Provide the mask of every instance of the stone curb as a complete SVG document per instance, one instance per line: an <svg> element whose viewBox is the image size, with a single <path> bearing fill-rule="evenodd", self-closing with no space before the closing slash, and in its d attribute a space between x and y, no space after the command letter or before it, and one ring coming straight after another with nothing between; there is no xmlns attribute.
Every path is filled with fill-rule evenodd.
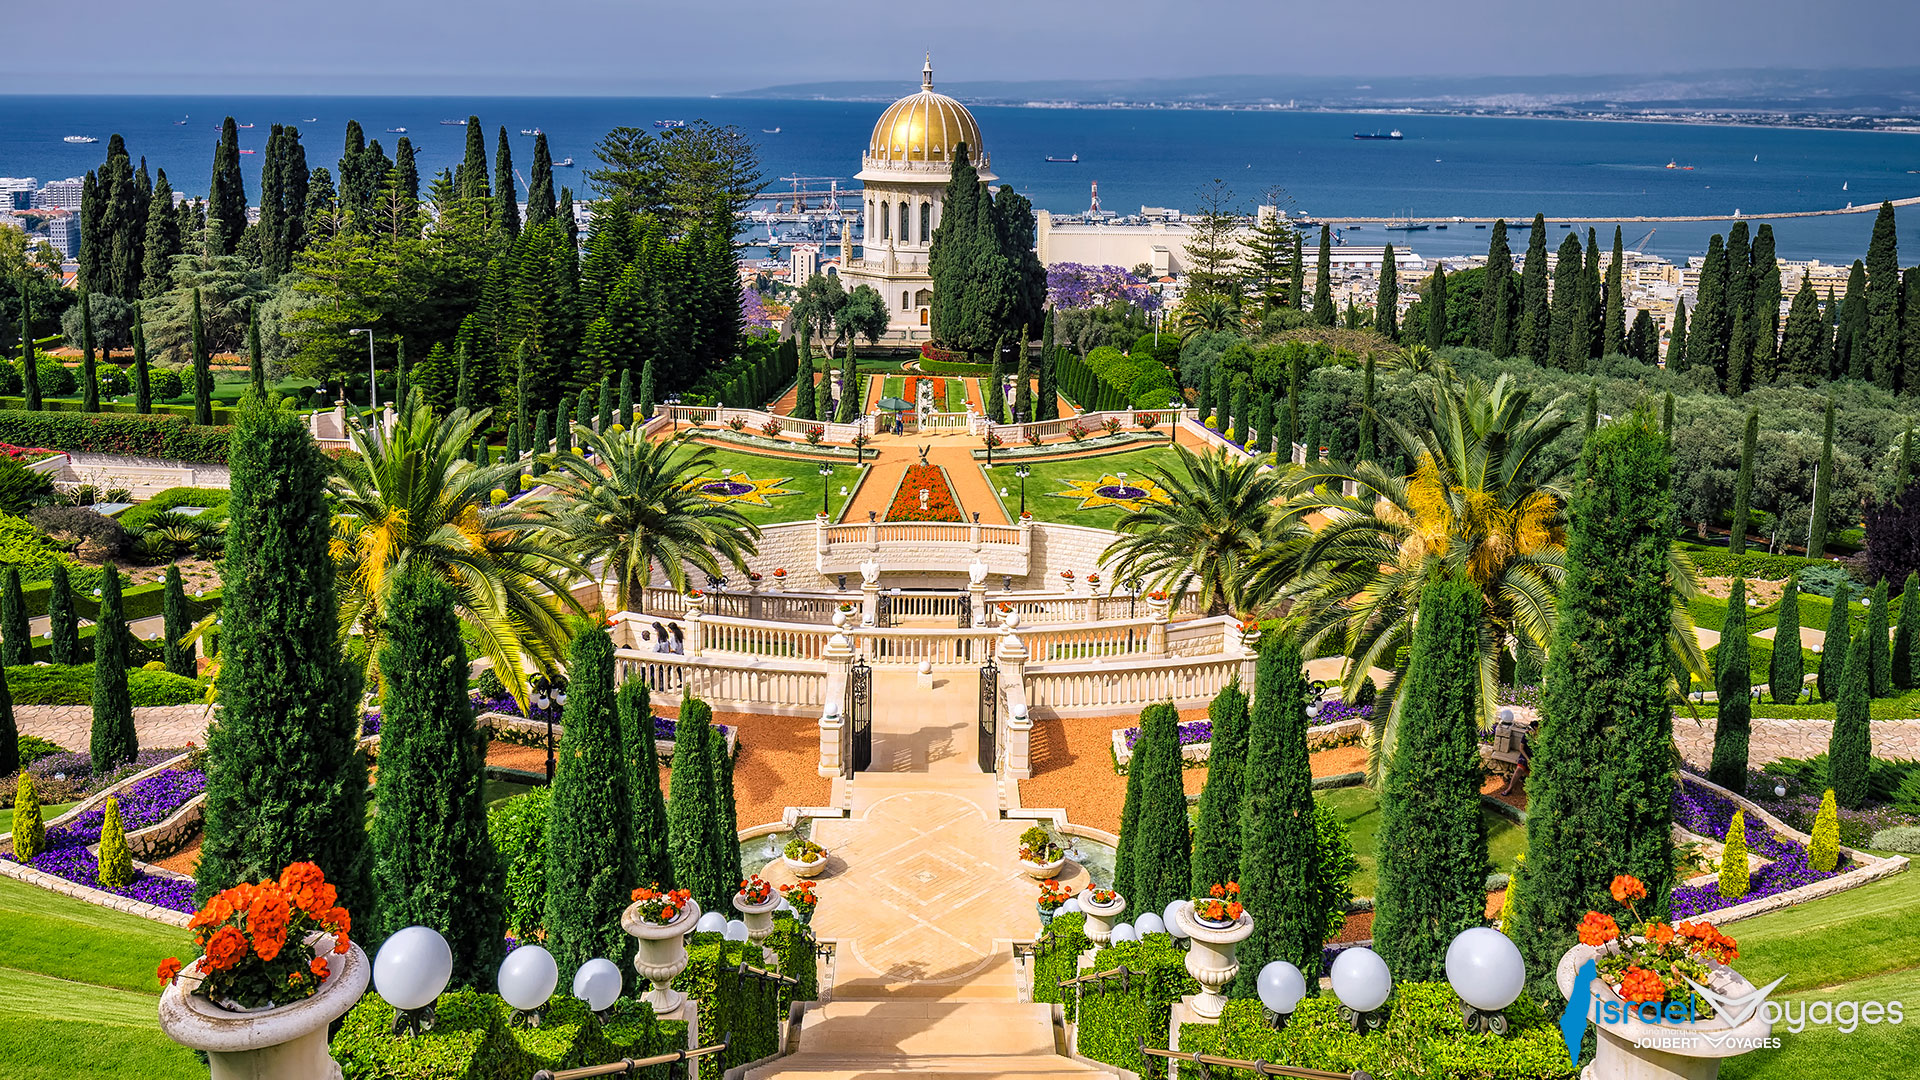
<svg viewBox="0 0 1920 1080"><path fill-rule="evenodd" d="M184 929L191 919L190 915L109 893L63 879L15 862L0 860L0 874L82 901L160 923ZM136 867L153 873L153 869L136 863Z"/></svg>

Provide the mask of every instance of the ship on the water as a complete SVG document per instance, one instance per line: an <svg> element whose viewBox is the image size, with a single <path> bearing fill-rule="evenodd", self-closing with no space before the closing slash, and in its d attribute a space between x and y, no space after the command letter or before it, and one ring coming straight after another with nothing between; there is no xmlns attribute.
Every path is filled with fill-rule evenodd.
<svg viewBox="0 0 1920 1080"><path fill-rule="evenodd" d="M466 126L467 121L462 119L444 119L439 122L442 126Z"/></svg>
<svg viewBox="0 0 1920 1080"><path fill-rule="evenodd" d="M64 137L63 142L74 144L87 144L96 143L99 141L97 137L78 135L71 135Z"/></svg>
<svg viewBox="0 0 1920 1080"><path fill-rule="evenodd" d="M1398 129L1394 129L1384 134L1378 131L1370 133L1355 132L1352 137L1356 140L1367 141L1379 140L1392 141L1399 141L1403 139L1403 133Z"/></svg>
<svg viewBox="0 0 1920 1080"><path fill-rule="evenodd" d="M659 129L685 128L686 124L683 119L658 119L654 121L654 126Z"/></svg>
<svg viewBox="0 0 1920 1080"><path fill-rule="evenodd" d="M1078 157L1077 152L1067 157L1060 157L1049 155L1045 157L1045 161L1049 163L1078 163Z"/></svg>

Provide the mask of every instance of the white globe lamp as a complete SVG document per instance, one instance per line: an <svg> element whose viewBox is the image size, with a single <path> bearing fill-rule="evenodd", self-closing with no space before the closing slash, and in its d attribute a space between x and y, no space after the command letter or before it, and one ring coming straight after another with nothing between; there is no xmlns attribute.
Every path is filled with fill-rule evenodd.
<svg viewBox="0 0 1920 1080"><path fill-rule="evenodd" d="M1160 916L1166 929L1176 940L1185 940L1188 936L1183 924L1182 915L1191 905L1191 900L1177 899L1168 903Z"/></svg>
<svg viewBox="0 0 1920 1080"><path fill-rule="evenodd" d="M1135 941L1139 939L1134 924L1123 922L1113 926L1111 933L1111 942L1115 943Z"/></svg>
<svg viewBox="0 0 1920 1080"><path fill-rule="evenodd" d="M1148 934L1165 933L1167 928L1162 916L1149 912L1139 916L1135 928L1138 935L1143 938Z"/></svg>
<svg viewBox="0 0 1920 1080"><path fill-rule="evenodd" d="M749 934L746 922L736 919L726 921L723 933L727 941L743 942L749 940Z"/></svg>
<svg viewBox="0 0 1920 1080"><path fill-rule="evenodd" d="M1507 1023L1501 1011L1515 1001L1523 990L1526 976L1524 960L1516 945L1504 934L1490 927L1475 927L1462 932L1449 945L1445 958L1445 968L1449 983L1469 1009L1466 1020L1469 1029L1505 1034Z"/></svg>
<svg viewBox="0 0 1920 1080"><path fill-rule="evenodd" d="M1278 960L1267 963L1260 971L1256 979L1256 990L1262 1003L1278 1027L1282 1027L1304 997L1307 989L1303 973L1294 965L1287 961Z"/></svg>
<svg viewBox="0 0 1920 1080"><path fill-rule="evenodd" d="M498 971L497 982L500 995L515 1011L515 1022L527 1022L548 1002L559 982L557 964L550 952L538 945L521 945L508 954Z"/></svg>
<svg viewBox="0 0 1920 1080"><path fill-rule="evenodd" d="M602 958L594 958L582 965L576 973L573 983L573 996L584 1001L594 1014L603 1014L619 998L623 987L622 976L618 968L612 961Z"/></svg>
<svg viewBox="0 0 1920 1080"><path fill-rule="evenodd" d="M694 927L695 932L702 933L724 933L728 921L723 913L715 911L709 911L701 915Z"/></svg>
<svg viewBox="0 0 1920 1080"><path fill-rule="evenodd" d="M1377 1012L1391 993L1392 980L1385 961L1371 949L1356 946L1344 950L1336 957L1330 972L1333 991L1343 1007L1343 1015L1358 1033L1384 1026L1386 1017Z"/></svg>
<svg viewBox="0 0 1920 1080"><path fill-rule="evenodd" d="M411 926L396 932L379 949L373 965L373 981L378 995L396 1010L394 1033L410 1030L416 1033L430 1030L433 1022L432 1006L449 981L452 973L452 954L449 944L435 929L424 926Z"/></svg>

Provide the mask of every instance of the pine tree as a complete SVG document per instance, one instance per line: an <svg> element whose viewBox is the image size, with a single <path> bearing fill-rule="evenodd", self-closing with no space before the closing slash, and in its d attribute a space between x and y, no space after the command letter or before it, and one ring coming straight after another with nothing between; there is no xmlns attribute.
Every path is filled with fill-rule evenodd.
<svg viewBox="0 0 1920 1080"><path fill-rule="evenodd" d="M1211 885L1237 879L1240 858L1240 815L1245 792L1245 761L1249 724L1248 699L1235 676L1209 703L1208 714L1211 733L1207 777L1198 802L1191 857L1192 896L1204 896Z"/></svg>
<svg viewBox="0 0 1920 1080"><path fill-rule="evenodd" d="M1758 408L1749 410L1745 430L1735 488L1728 547L1729 553L1737 557L1745 552L1751 513L1751 500L1759 423Z"/></svg>
<svg viewBox="0 0 1920 1080"><path fill-rule="evenodd" d="M1445 268L1436 266L1426 298L1427 316L1426 344L1436 352L1445 345L1448 320Z"/></svg>
<svg viewBox="0 0 1920 1080"><path fill-rule="evenodd" d="M150 366L146 346L141 308L136 303L133 333L134 371L134 385L136 412L142 415L152 414L152 404Z"/></svg>
<svg viewBox="0 0 1920 1080"><path fill-rule="evenodd" d="M198 677L192 648L183 641L190 628L190 621L187 615L183 581L177 564L169 563L163 591L164 663L167 671L188 678Z"/></svg>
<svg viewBox="0 0 1920 1080"><path fill-rule="evenodd" d="M101 577L101 596L96 613L94 643L94 682L92 694L92 724L89 752L93 774L104 775L118 765L136 759L139 748L134 726L127 674L129 635L124 619L120 579L116 569L108 565Z"/></svg>
<svg viewBox="0 0 1920 1080"><path fill-rule="evenodd" d="M557 210L552 160L546 135L540 131L535 137L528 193L527 227L532 228L554 219Z"/></svg>
<svg viewBox="0 0 1920 1080"><path fill-rule="evenodd" d="M1475 345L1499 358L1511 353L1511 317L1509 293L1512 263L1504 218L1495 221L1492 227L1479 311L1476 322Z"/></svg>
<svg viewBox="0 0 1920 1080"><path fill-rule="evenodd" d="M378 657L384 683L377 791L378 811L369 832L380 925L386 934L417 924L438 930L453 947L453 984L491 988L505 948L504 872L488 834L483 771L487 735L475 727L467 686L466 656L452 588L426 570L403 572L393 586L386 613L390 634ZM572 791L556 783L555 794L573 806Z"/></svg>
<svg viewBox="0 0 1920 1080"><path fill-rule="evenodd" d="M1750 661L1744 579L1736 576L1732 585L1716 661L1717 718L1712 758L1708 776L1711 781L1738 793L1745 792L1751 728Z"/></svg>
<svg viewBox="0 0 1920 1080"><path fill-rule="evenodd" d="M1650 915L1664 917L1674 876L1670 833L1673 772L1667 636L1673 616L1668 554L1674 525L1671 461L1666 439L1645 420L1631 419L1601 428L1585 445L1570 504L1566 571L1559 598L1559 617L1546 669L1541 724L1531 757L1526 888L1520 893L1515 934L1535 978L1551 975L1585 911L1599 906L1614 875L1631 874L1647 884Z"/></svg>
<svg viewBox="0 0 1920 1080"><path fill-rule="evenodd" d="M193 304L191 320L191 342L193 369L194 423L201 425L213 424L212 401L211 397L213 381L210 366L210 358L205 336L200 289L196 288L193 294Z"/></svg>
<svg viewBox="0 0 1920 1080"><path fill-rule="evenodd" d="M1321 887L1317 837L1311 825L1315 813L1306 732L1305 700L1307 691L1299 648L1292 641L1270 638L1261 644L1256 670L1241 813L1240 899L1253 919L1253 932L1240 946L1241 967L1231 995L1250 998L1258 971L1272 960L1287 960L1303 971L1309 987L1318 986L1327 913L1314 902Z"/></svg>
<svg viewBox="0 0 1920 1080"><path fill-rule="evenodd" d="M82 330L82 368L81 375L83 400L82 412L98 413L100 409L98 377L94 348L93 325L90 307L91 293L83 289L80 299Z"/></svg>
<svg viewBox="0 0 1920 1080"><path fill-rule="evenodd" d="M677 726L667 809L669 825L669 849L675 886L689 890L704 910L726 910L724 906L737 887L737 866L725 865L712 844L714 810L717 804L716 778L711 771L712 756L706 743L721 734L712 729L708 708L694 708L695 699L685 699Z"/></svg>
<svg viewBox="0 0 1920 1080"><path fill-rule="evenodd" d="M1479 645L1482 604L1478 587L1462 577L1434 577L1424 587L1403 690L1404 706L1380 803L1374 938L1398 980L1437 980L1445 977L1445 954L1452 939L1465 929L1483 924L1488 864L1486 825L1480 811L1479 790L1483 776L1479 750Z"/></svg>
<svg viewBox="0 0 1920 1080"><path fill-rule="evenodd" d="M1521 300L1522 310L1519 339L1516 343L1516 352L1543 366L1549 362L1553 329L1552 314L1549 304L1549 272L1547 264L1546 229L1543 215L1536 214L1529 236L1529 242L1521 273Z"/></svg>
<svg viewBox="0 0 1920 1080"><path fill-rule="evenodd" d="M1616 225L1611 257L1606 273L1604 310L1602 317L1602 331L1601 356L1624 353L1625 332L1623 280L1624 256L1621 227Z"/></svg>
<svg viewBox="0 0 1920 1080"><path fill-rule="evenodd" d="M1920 604L1920 574L1910 571L1902 589L1902 612L1895 630L1889 658L1891 684L1896 691L1902 692L1912 689L1916 684L1914 668L1914 641L1916 620L1920 620L1920 612L1915 612L1914 607Z"/></svg>
<svg viewBox="0 0 1920 1080"><path fill-rule="evenodd" d="M548 877L545 916L546 946L554 955L564 979L591 958L605 957L619 965L632 946L620 927L620 914L629 903L633 882L633 843L628 833L631 819L614 685L613 643L605 628L596 627L577 635L569 651L569 679L548 830Z"/></svg>
<svg viewBox="0 0 1920 1080"><path fill-rule="evenodd" d="M1322 224L1317 256L1315 284L1311 313L1315 324L1326 327L1335 325L1336 312L1331 292L1331 227Z"/></svg>
<svg viewBox="0 0 1920 1080"><path fill-rule="evenodd" d="M1790 306L1780 346L1779 363L1781 382L1792 385L1809 386L1825 381L1828 347L1825 339L1826 331L1818 299L1807 276L1803 275L1802 282Z"/></svg>
<svg viewBox="0 0 1920 1080"><path fill-rule="evenodd" d="M58 562L52 567L47 612L49 619L48 646L48 659L52 664L71 665L80 663L77 619L72 602L70 579L65 562Z"/></svg>
<svg viewBox="0 0 1920 1080"><path fill-rule="evenodd" d="M1132 894L1127 895L1129 908L1137 913L1160 912L1172 901L1190 897L1189 830L1182 784L1182 760L1178 733L1179 711L1169 702L1152 705L1141 713L1141 733L1129 765L1129 775L1139 774L1140 807L1132 823L1134 832L1121 834L1120 843L1130 851Z"/></svg>
<svg viewBox="0 0 1920 1080"><path fill-rule="evenodd" d="M1814 480L1814 497L1806 556L1819 559L1825 556L1829 511L1830 492L1833 482L1833 442L1835 430L1835 406L1832 398L1828 398L1825 410L1821 452Z"/></svg>
<svg viewBox="0 0 1920 1080"><path fill-rule="evenodd" d="M1777 607L1776 628L1769 667L1769 692L1773 702L1779 704L1795 704L1800 700L1803 677L1802 641L1796 572L1789 576Z"/></svg>
<svg viewBox="0 0 1920 1080"><path fill-rule="evenodd" d="M0 666L12 667L30 664L33 658L32 637L18 567L6 567L3 584L0 585Z"/></svg>
<svg viewBox="0 0 1920 1080"><path fill-rule="evenodd" d="M1873 698L1889 697L1892 692L1891 665L1889 651L1888 589L1886 580L1882 578L1876 584L1872 593L1866 628L1866 653L1869 693Z"/></svg>
<svg viewBox="0 0 1920 1080"><path fill-rule="evenodd" d="M1376 305L1375 330L1391 342L1399 339L1398 323L1398 311L1397 264L1393 245L1389 242L1384 249Z"/></svg>
<svg viewBox="0 0 1920 1080"><path fill-rule="evenodd" d="M676 886L668 843L669 819L660 781L660 766L648 686L637 678L621 683L618 695L622 753L630 811L628 834L634 847L634 881L636 886L654 884L668 890Z"/></svg>
<svg viewBox="0 0 1920 1080"><path fill-rule="evenodd" d="M1680 371L1687 368L1687 350L1688 346L1687 311L1684 297L1677 299L1674 319L1672 325L1666 359L1667 370Z"/></svg>
<svg viewBox="0 0 1920 1080"><path fill-rule="evenodd" d="M1852 595L1850 584L1843 580L1836 584L1833 596L1816 678L1816 688L1823 703L1831 703L1837 699L1852 641L1850 610Z"/></svg>
<svg viewBox="0 0 1920 1080"><path fill-rule="evenodd" d="M1844 674L1840 677L1836 703L1836 712L1828 749L1828 782L1840 807L1859 810L1868 800L1871 762L1870 695L1869 689L1871 660L1866 642L1854 641L1847 647Z"/></svg>
<svg viewBox="0 0 1920 1080"><path fill-rule="evenodd" d="M358 746L360 676L341 653L325 485L334 468L309 437L303 419L251 393L240 403L231 452L230 534L249 541L228 545L222 572L224 583L220 722L209 729L202 854L196 874L201 902L232 885L275 872L295 861L314 861L339 892L339 905L366 915L375 910L366 850L367 766Z"/></svg>
<svg viewBox="0 0 1920 1080"><path fill-rule="evenodd" d="M1899 389L1898 378L1901 366L1901 338L1900 315L1902 289L1896 239L1895 213L1893 204L1889 201L1882 203L1875 220L1865 260L1866 286L1865 308L1866 322L1865 342L1874 383L1883 390L1892 391Z"/></svg>

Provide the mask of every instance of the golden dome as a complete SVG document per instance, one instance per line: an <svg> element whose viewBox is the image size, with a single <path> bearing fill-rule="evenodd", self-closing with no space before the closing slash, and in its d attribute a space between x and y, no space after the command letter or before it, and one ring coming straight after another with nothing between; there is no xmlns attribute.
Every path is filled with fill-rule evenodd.
<svg viewBox="0 0 1920 1080"><path fill-rule="evenodd" d="M971 113L961 103L932 89L930 58L924 68L921 91L898 100L883 113L873 130L867 154L871 164L881 165L898 162L944 164L954 161L957 146L964 142L968 148L970 160L977 166L985 164L980 128Z"/></svg>

